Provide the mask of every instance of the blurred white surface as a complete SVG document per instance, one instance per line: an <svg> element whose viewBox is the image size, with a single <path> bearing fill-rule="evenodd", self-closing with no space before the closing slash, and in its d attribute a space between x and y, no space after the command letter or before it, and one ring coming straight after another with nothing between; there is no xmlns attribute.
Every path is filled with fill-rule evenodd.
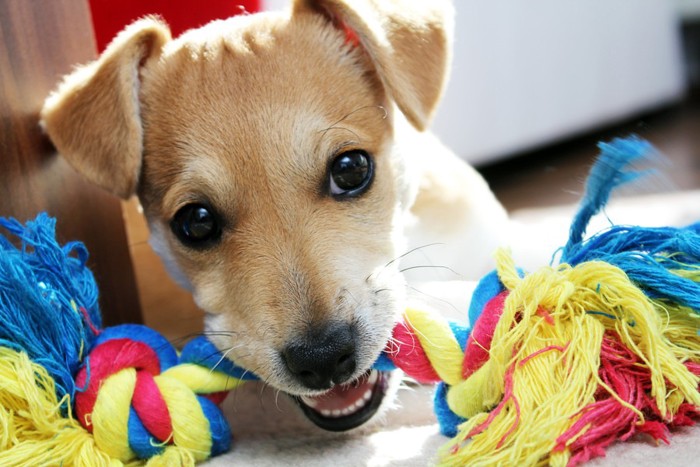
<svg viewBox="0 0 700 467"><path fill-rule="evenodd" d="M554 0L509 1L469 0L454 2L457 11L453 74L434 127L435 132L459 155L474 163L481 163L602 126L679 98L685 90L677 14L674 3L667 0L592 0L581 2Z"/></svg>

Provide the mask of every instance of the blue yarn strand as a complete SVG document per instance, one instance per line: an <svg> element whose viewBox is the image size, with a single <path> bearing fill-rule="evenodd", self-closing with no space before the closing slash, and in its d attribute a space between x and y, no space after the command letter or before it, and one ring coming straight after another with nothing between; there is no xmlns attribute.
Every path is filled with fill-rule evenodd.
<svg viewBox="0 0 700 467"><path fill-rule="evenodd" d="M580 203L579 209L573 220L570 228L569 239L562 253L563 257L569 257L569 250L582 241L591 218L601 211L608 201L613 190L618 187L640 178L645 172L635 171L633 167L635 163L657 158L658 154L650 143L634 136L629 138L618 138L608 143L599 142L598 146L600 153L596 162L590 171L586 184L585 193Z"/></svg>
<svg viewBox="0 0 700 467"><path fill-rule="evenodd" d="M643 252L662 261L673 263L674 267L684 269L695 269L700 261L700 222L683 228L661 227L614 226L585 240L571 246L566 255L562 256L562 261L571 264L576 264L623 252Z"/></svg>
<svg viewBox="0 0 700 467"><path fill-rule="evenodd" d="M603 261L622 269L638 287L652 299L666 299L700 312L700 282L681 275L681 271L696 272L696 278L700 278L700 222L684 228L661 227L655 228L648 228L629 226L615 226L572 247L562 260L573 265L595 260Z"/></svg>
<svg viewBox="0 0 700 467"><path fill-rule="evenodd" d="M88 254L84 244L72 241L61 248L55 238L56 220L41 212L34 221L29 221L24 225L12 218L0 218L0 226L20 242L19 249L5 236L0 234L0 346L27 353L31 360L44 367L55 381L58 400L68 395L73 399L75 388L73 376L88 353L95 338L87 319L97 328L101 325L97 288L93 275L86 265ZM87 318L80 309L85 309ZM68 407L62 407L64 414Z"/></svg>
<svg viewBox="0 0 700 467"><path fill-rule="evenodd" d="M600 143L601 155L591 170L586 187L586 193L571 226L569 240L561 252L561 262L576 265L584 262L597 260L606 262L622 269L638 287L651 298L668 300L700 312L700 223L681 228L665 227L614 226L584 240L585 231L591 218L603 209L614 189L646 174L642 171L634 171L633 166L636 162L659 157L651 144L638 138L634 137L627 139L616 139L611 144Z"/></svg>
<svg viewBox="0 0 700 467"><path fill-rule="evenodd" d="M244 368L238 366L229 359L225 357L215 345L203 336L199 336L186 344L180 355L180 363L192 363L210 368L241 380L251 381L259 379L256 375Z"/></svg>
<svg viewBox="0 0 700 467"><path fill-rule="evenodd" d="M160 454L165 450L164 444L155 439L146 428L134 408L130 407L129 411L128 426L128 437L129 445L139 459L148 459Z"/></svg>
<svg viewBox="0 0 700 467"><path fill-rule="evenodd" d="M441 435L443 435L451 438L457 435L459 425L460 425L468 420L460 416L452 411L447 402L447 392L450 388L444 383L438 383L434 396L434 411L438 420Z"/></svg>
<svg viewBox="0 0 700 467"><path fill-rule="evenodd" d="M202 396L197 396L197 399L200 404L203 413L208 421L212 439L212 443L210 455L213 457L225 453L230 449L232 442L232 436L230 427L222 411L210 400Z"/></svg>

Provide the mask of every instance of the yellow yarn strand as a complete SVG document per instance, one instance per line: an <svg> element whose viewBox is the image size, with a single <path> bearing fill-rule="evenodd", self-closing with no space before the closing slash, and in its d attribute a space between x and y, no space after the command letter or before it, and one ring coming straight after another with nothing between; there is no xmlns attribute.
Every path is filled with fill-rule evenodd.
<svg viewBox="0 0 700 467"><path fill-rule="evenodd" d="M451 387L447 393L447 402L452 411L464 418L470 419L481 412L486 411L495 406L501 399L502 393L492 379L492 374L493 370L488 361L478 369L467 379Z"/></svg>
<svg viewBox="0 0 700 467"><path fill-rule="evenodd" d="M209 422L202 411L194 393L184 383L166 375L166 372L154 378L171 415L173 430L173 437L175 444L181 448L190 452L192 457L197 461L207 460L211 451L211 436ZM169 452L165 451L164 456L175 456L176 452Z"/></svg>
<svg viewBox="0 0 700 467"><path fill-rule="evenodd" d="M464 355L448 323L444 320L435 318L434 314L421 310L409 308L404 315L406 322L414 331L432 366L440 378L448 384L453 385L459 384L462 380L462 363Z"/></svg>
<svg viewBox="0 0 700 467"><path fill-rule="evenodd" d="M700 314L696 313L691 308L675 305L671 305L658 301L657 306L666 317L666 321L663 331L663 335L668 339L671 344L671 349L678 360L683 361L700 361L700 337L697 332L700 327Z"/></svg>
<svg viewBox="0 0 700 467"><path fill-rule="evenodd" d="M146 464L146 467L169 467L173 466L182 467L193 467L196 463L195 457L193 455L189 450L174 446L168 446L162 454L150 458Z"/></svg>
<svg viewBox="0 0 700 467"><path fill-rule="evenodd" d="M0 466L57 465L85 467L106 466L122 466L121 462L112 459L96 445L93 436L81 427L75 419L62 417L60 409L62 401L56 399L54 381L43 367L32 362L25 353L12 350L4 347L0 347ZM70 406L69 400L65 403Z"/></svg>
<svg viewBox="0 0 700 467"><path fill-rule="evenodd" d="M163 377L171 378L180 381L192 391L199 394L209 394L217 392L232 390L246 382L244 381L202 366L187 363L174 366L162 373Z"/></svg>
<svg viewBox="0 0 700 467"><path fill-rule="evenodd" d="M700 406L699 379L681 363L687 360L699 361L700 341L697 336L697 318L681 307L664 306L649 299L632 283L623 271L607 263L591 262L572 267L567 265L543 268L523 278L519 277L511 257L502 250L497 255L499 276L510 292L495 330L489 360L467 380L450 388L447 398L449 406L458 414L470 418L460 428L460 434L441 451L444 465L566 465L570 457L568 450L552 453L559 437L581 416L580 410L594 401L596 390L602 386L616 399L635 412L640 423L644 417L637 409L622 401L599 377L600 354L603 336L606 330L618 332L622 344L636 353L651 373L652 394L662 414L673 415L684 401ZM506 395L506 379L512 377L511 392ZM499 412L489 413L502 400ZM480 426L490 418L489 425Z"/></svg>
<svg viewBox="0 0 700 467"><path fill-rule="evenodd" d="M136 382L136 370L132 368L125 368L107 378L103 381L97 396L92 413L93 435L97 444L101 449L112 457L125 462L132 459L136 456L129 446L128 433L128 420L130 412L131 400Z"/></svg>

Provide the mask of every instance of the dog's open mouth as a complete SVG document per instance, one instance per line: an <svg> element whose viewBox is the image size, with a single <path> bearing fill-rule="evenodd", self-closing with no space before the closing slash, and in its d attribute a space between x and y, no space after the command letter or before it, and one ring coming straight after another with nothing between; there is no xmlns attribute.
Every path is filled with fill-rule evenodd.
<svg viewBox="0 0 700 467"><path fill-rule="evenodd" d="M386 392L388 381L388 374L375 370L370 370L353 382L336 386L320 396L300 396L295 399L309 419L320 428L330 431L345 431L359 426L368 421L377 411Z"/></svg>

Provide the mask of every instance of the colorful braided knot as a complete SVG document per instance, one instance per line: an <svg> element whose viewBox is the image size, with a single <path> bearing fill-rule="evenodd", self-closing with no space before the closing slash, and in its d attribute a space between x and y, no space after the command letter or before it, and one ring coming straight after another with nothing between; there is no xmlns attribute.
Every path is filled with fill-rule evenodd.
<svg viewBox="0 0 700 467"><path fill-rule="evenodd" d="M200 337L187 344L179 356L170 343L156 331L141 325L122 325L100 330L93 348L76 376L75 412L82 426L94 435L96 445L112 458L127 461L134 458L147 459L162 455L169 446L175 446L191 454L196 461L225 452L230 448L231 434L227 421L218 407L229 390L257 377L241 370L223 357L210 341Z"/></svg>
<svg viewBox="0 0 700 467"><path fill-rule="evenodd" d="M96 446L112 458L127 462L135 458L147 460L167 455L169 449L177 449L179 456L190 456L197 462L225 452L230 448L231 434L227 421L218 406L229 391L257 377L226 358L203 336L189 342L179 355L169 342L156 331L141 325L121 325L98 330L94 345L76 376L75 413L80 424L93 435ZM410 309L406 312L405 321L395 327L393 338L374 367L386 371L401 367L410 376L422 382L448 381L454 384L458 382L463 354L455 334L449 324L423 311ZM467 329L453 325L457 335L466 335Z"/></svg>

